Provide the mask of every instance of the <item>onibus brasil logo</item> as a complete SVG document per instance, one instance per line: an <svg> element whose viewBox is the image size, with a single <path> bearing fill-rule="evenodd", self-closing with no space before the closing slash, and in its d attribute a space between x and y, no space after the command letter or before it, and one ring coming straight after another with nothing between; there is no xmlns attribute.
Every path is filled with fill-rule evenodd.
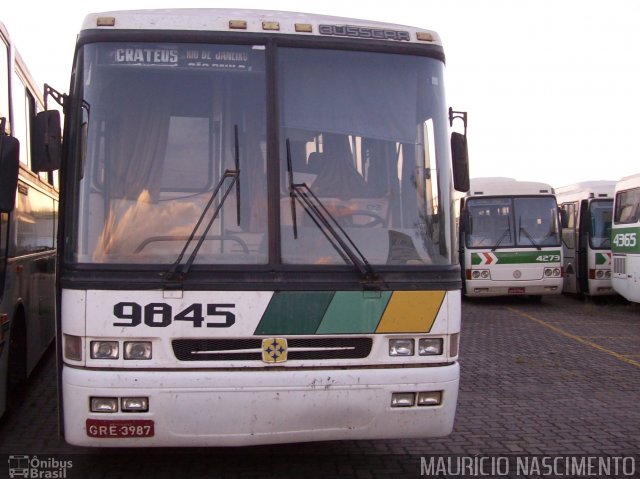
<svg viewBox="0 0 640 479"><path fill-rule="evenodd" d="M10 478L20 477L38 479L62 479L67 478L67 470L72 468L72 461L53 458L42 459L37 456L21 455L10 455L8 459L9 475Z"/></svg>

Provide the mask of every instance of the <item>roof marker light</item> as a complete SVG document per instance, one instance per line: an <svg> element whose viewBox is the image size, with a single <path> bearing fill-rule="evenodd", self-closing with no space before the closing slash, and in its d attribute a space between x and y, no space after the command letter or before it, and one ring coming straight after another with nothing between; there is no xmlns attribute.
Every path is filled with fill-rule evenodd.
<svg viewBox="0 0 640 479"><path fill-rule="evenodd" d="M230 20L229 23L229 29L247 29L247 22L243 20Z"/></svg>
<svg viewBox="0 0 640 479"><path fill-rule="evenodd" d="M263 30L269 30L278 31L280 30L280 26L279 22L266 21L262 21L262 26Z"/></svg>
<svg viewBox="0 0 640 479"><path fill-rule="evenodd" d="M416 36L417 40L422 41L433 42L434 40L433 36L431 33L427 32L416 32Z"/></svg>
<svg viewBox="0 0 640 479"><path fill-rule="evenodd" d="M98 17L97 20L97 26L100 27L114 27L116 22L115 17Z"/></svg>
<svg viewBox="0 0 640 479"><path fill-rule="evenodd" d="M311 33L313 32L313 28L312 24L296 23L295 26L295 31L301 33Z"/></svg>

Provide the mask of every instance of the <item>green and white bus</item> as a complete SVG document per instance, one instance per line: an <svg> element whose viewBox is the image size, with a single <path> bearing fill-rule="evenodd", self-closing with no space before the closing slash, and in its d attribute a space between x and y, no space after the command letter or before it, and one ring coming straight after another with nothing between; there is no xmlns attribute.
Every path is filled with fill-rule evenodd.
<svg viewBox="0 0 640 479"><path fill-rule="evenodd" d="M511 178L488 177L471 179L471 189L461 200L459 252L463 273L465 295L469 297L516 295L528 295L538 299L544 295L560 294L562 290L562 252L557 205L553 188L545 183L520 181Z"/></svg>
<svg viewBox="0 0 640 479"><path fill-rule="evenodd" d="M615 294L611 284L612 255L611 250L611 231L614 189L616 182L601 180L577 183L555 189L556 197L562 212L562 226L564 278L563 292L591 296L598 296Z"/></svg>
<svg viewBox="0 0 640 479"><path fill-rule="evenodd" d="M53 340L55 328L55 307L56 229L58 198L57 172L34 173L32 166L33 153L31 144L36 113L44 107L40 91L10 39L6 28L0 22L0 415L6 411L8 393L19 390Z"/></svg>
<svg viewBox="0 0 640 479"><path fill-rule="evenodd" d="M68 443L89 446L228 446L322 440L443 436L452 431L459 383L460 271L454 246L453 191L469 187L465 135L449 131L454 119L467 116L447 108L444 95L444 52L437 33L423 29L351 19L283 12L205 9L114 12L88 15L78 37L70 91L65 101L59 277L62 429ZM46 113L44 123L54 122L55 112Z"/></svg>
<svg viewBox="0 0 640 479"><path fill-rule="evenodd" d="M613 271L612 284L614 289L629 301L640 302L640 173L623 178L617 182L615 189L614 214L611 235L611 247L613 255Z"/></svg>

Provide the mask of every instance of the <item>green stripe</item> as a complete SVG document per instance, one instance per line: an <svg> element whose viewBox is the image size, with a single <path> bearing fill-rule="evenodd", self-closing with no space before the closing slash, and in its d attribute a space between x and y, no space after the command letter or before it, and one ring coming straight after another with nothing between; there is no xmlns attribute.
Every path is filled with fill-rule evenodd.
<svg viewBox="0 0 640 479"><path fill-rule="evenodd" d="M303 292L291 291L289 292L275 292L255 332L256 335L308 335L315 334L334 295L334 292Z"/></svg>
<svg viewBox="0 0 640 479"><path fill-rule="evenodd" d="M374 333L391 296L391 292L366 292L350 291L348 292L336 292L317 331L317 334L334 334L365 333L370 334Z"/></svg>
<svg viewBox="0 0 640 479"><path fill-rule="evenodd" d="M524 264L528 263L535 264L560 262L560 250L554 250L550 251L536 251L514 252L498 252L492 253L498 259L492 264ZM472 253L471 262L472 265L480 265L485 257L478 253Z"/></svg>
<svg viewBox="0 0 640 479"><path fill-rule="evenodd" d="M611 238L611 249L613 253L640 253L640 227L618 228L617 227L612 231Z"/></svg>

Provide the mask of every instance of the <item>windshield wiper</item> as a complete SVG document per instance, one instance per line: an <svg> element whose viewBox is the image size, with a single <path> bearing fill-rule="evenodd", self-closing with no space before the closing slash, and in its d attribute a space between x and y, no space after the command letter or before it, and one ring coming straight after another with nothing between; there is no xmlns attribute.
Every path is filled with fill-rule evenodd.
<svg viewBox="0 0 640 479"><path fill-rule="evenodd" d="M166 279L170 280L183 279L188 272L205 240L210 229L217 218L222 208L234 185L236 186L237 220L238 226L240 223L240 215L239 152L238 125L234 125L235 166L235 170L226 170L213 190L210 198L182 249L182 250L172 267L166 274ZM187 261L180 272L178 272L183 258L190 244L193 240L205 217L222 188L225 182L229 178L231 180L224 191L219 201L213 214L199 238Z"/></svg>
<svg viewBox="0 0 640 479"><path fill-rule="evenodd" d="M495 252L507 235L508 233L510 240L511 238L511 231L510 218L511 217L507 216L507 220L508 224L507 227L502 234L491 251Z"/></svg>
<svg viewBox="0 0 640 479"><path fill-rule="evenodd" d="M287 168L294 238L298 238L296 211L296 201L300 204L315 224L346 264L352 263L358 270L365 281L375 280L377 275L364 255L357 247L354 242L320 200L304 182L299 184L294 183L290 144L290 140L286 139Z"/></svg>
<svg viewBox="0 0 640 479"><path fill-rule="evenodd" d="M542 249L540 245L538 245L530 234L526 229L527 228L522 227L521 222L521 218L519 218L519 232L523 232L526 236L531 242L531 243L537 250L541 250Z"/></svg>

